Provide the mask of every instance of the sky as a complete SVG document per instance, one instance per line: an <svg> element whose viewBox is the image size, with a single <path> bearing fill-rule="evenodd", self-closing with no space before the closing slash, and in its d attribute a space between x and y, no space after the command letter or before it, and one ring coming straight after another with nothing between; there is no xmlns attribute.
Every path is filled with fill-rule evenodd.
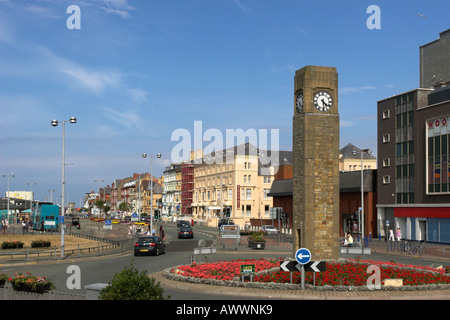
<svg viewBox="0 0 450 320"><path fill-rule="evenodd" d="M377 101L419 87L419 47L439 38L439 33L449 29L450 2L446 0L389 0L385 1L343 0L102 0L0 0L0 175L15 174L10 180L10 190L34 190L35 198L42 201L50 199L49 190L55 190L52 198L61 203L62 124L65 120L65 159L66 201L74 201L78 207L86 193L138 172L150 172L150 157L142 158L142 152L153 156L153 174L159 177L172 161L172 152L179 142L172 139L172 134L180 129L191 133L192 146L198 140L205 148L210 142L194 134L194 122L199 121L204 132L211 128L225 135L227 129L262 129L279 132L279 150L292 150L293 82L295 71L307 65L336 67L339 77L340 147L351 143L360 148L370 148L375 156L377 147ZM7 178L0 179L0 193L3 197L7 189ZM50 126L52 118L60 121L57 127ZM71 117L77 117L77 124L68 123ZM370 5L377 5L378 11L368 10Z"/></svg>

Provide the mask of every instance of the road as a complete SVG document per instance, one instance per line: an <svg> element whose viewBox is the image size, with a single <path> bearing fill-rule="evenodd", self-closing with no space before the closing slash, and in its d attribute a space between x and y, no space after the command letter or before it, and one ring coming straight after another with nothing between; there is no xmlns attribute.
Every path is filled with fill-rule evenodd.
<svg viewBox="0 0 450 320"><path fill-rule="evenodd" d="M151 273L160 271L166 268L189 263L189 258L193 253L193 249L198 246L199 239L204 239L208 247L218 234L218 230L214 228L193 227L195 239L177 239L175 223L163 224L167 239L167 253L159 256L141 256L135 257L132 251L124 254L119 254L103 257L67 259L63 261L41 262L24 264L4 265L0 267L0 273L5 273L11 276L15 273L29 273L39 276L45 276L53 281L56 287L56 291L69 292L76 294L86 294L84 286L96 283L107 283L111 281L116 273L120 272L123 268L132 264L139 270ZM172 300L201 300L205 299L212 300L220 300L224 297L219 296L199 294L180 290L164 289L165 296L170 295ZM74 265L77 266L81 272L81 284L80 289L68 289L66 282L72 274L67 268ZM222 254L218 254L214 257L214 261L221 260L229 260L242 258L242 254L237 253L236 255L226 253ZM242 299L242 297L231 297L227 299Z"/></svg>
<svg viewBox="0 0 450 320"><path fill-rule="evenodd" d="M193 253L193 249L198 246L198 240L205 239L207 247L217 236L218 232L217 228L193 227L196 239L177 239L175 224L168 223L164 225L168 242L167 253L159 256L141 256L135 257L132 252L103 257L70 259L62 261L50 262L41 262L29 264L4 265L0 267L0 273L5 273L11 276L15 273L24 273L28 272L38 276L46 276L54 282L57 291L68 292L76 294L85 294L84 286L96 283L107 283L111 281L116 273L120 272L123 268L132 264L140 271L144 270L148 273L158 272L166 268L189 263L189 258ZM265 257L269 256L278 257L286 257L286 252L276 255L260 250L245 253L237 251L233 252L219 250L213 258L214 261ZM392 261L415 265L429 265L433 263L441 263L449 266L449 261L419 259L405 256L388 256L381 254L372 254L365 259ZM223 296L176 290L165 288L165 296L171 295L171 300L224 300ZM81 273L81 289L68 289L66 282L72 274L68 269L72 265L78 266ZM226 300L242 300L243 296L226 296ZM259 297L249 297L254 300ZM347 256L352 259L352 254Z"/></svg>

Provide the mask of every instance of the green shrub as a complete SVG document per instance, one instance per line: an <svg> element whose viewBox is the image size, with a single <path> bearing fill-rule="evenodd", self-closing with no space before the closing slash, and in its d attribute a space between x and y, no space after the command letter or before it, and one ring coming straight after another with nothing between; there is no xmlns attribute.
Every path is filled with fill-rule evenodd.
<svg viewBox="0 0 450 320"><path fill-rule="evenodd" d="M3 243L2 241L1 248L4 249L8 249L23 248L24 243L20 241L4 241Z"/></svg>
<svg viewBox="0 0 450 320"><path fill-rule="evenodd" d="M51 246L51 242L48 240L35 240L31 242L31 247L34 248L49 247Z"/></svg>
<svg viewBox="0 0 450 320"><path fill-rule="evenodd" d="M132 263L130 267L126 267L114 276L111 282L105 288L100 291L99 300L166 300L163 295L164 291L159 282L155 283L156 279L148 277L145 271L139 272ZM167 297L168 300L171 297Z"/></svg>

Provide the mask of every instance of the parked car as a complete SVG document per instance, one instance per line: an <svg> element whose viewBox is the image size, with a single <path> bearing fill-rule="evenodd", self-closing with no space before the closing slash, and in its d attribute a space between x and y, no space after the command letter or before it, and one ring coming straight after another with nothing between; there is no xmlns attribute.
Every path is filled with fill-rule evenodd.
<svg viewBox="0 0 450 320"><path fill-rule="evenodd" d="M222 225L234 225L234 221L228 218L222 218L219 222L218 224L219 230Z"/></svg>
<svg viewBox="0 0 450 320"><path fill-rule="evenodd" d="M194 238L194 234L192 228L188 226L181 226L178 233L178 239L185 238Z"/></svg>
<svg viewBox="0 0 450 320"><path fill-rule="evenodd" d="M137 256L140 254L147 254L158 255L162 253L165 253L165 243L159 237L155 236L143 236L139 237L135 244L134 249L134 255Z"/></svg>
<svg viewBox="0 0 450 320"><path fill-rule="evenodd" d="M278 230L272 225L263 225L261 229L261 231L262 231L268 234L278 234Z"/></svg>

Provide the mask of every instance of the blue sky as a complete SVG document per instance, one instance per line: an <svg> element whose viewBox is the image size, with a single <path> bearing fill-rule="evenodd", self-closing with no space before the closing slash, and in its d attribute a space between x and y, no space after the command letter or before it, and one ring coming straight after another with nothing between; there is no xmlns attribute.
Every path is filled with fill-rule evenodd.
<svg viewBox="0 0 450 320"><path fill-rule="evenodd" d="M194 121L202 121L203 131L214 127L225 134L225 129L279 129L280 150L292 150L293 78L296 70L308 65L332 66L338 68L339 78L340 146L351 143L361 148L371 148L376 156L376 115L377 101L419 87L419 47L438 38L440 33L450 28L448 17L450 1L382 1L344 0L340 1L266 0L69 0L0 0L0 174L16 173L11 182L10 190L31 190L26 182L36 182L35 197L41 200L49 197L48 189L54 189L57 199L61 198L61 125L55 128L50 125L51 119L66 120L73 116L77 117L77 124L66 124L66 201L75 201L77 206L85 193L98 188L95 178L103 180L105 185L136 172L150 171L150 161L141 157L142 152L150 154L162 153L162 157L153 161L153 174L160 176L171 161L170 154L177 142L171 141L171 133L180 127L193 132ZM66 22L71 15L65 12L70 5L78 5L81 13L81 29L68 29ZM381 29L367 29L366 21L372 15L365 12L370 5L379 5ZM8 182L1 178L0 191L3 196Z"/></svg>

